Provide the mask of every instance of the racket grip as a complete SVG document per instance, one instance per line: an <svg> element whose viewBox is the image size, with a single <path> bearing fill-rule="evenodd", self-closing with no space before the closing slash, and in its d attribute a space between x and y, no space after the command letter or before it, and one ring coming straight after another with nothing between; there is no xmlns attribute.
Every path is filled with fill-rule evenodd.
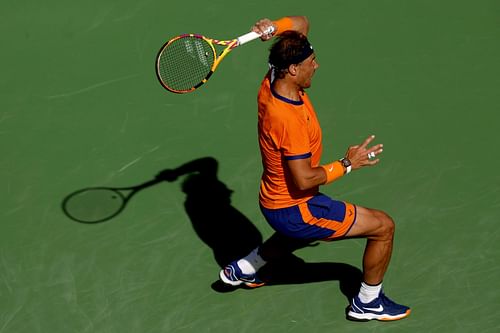
<svg viewBox="0 0 500 333"><path fill-rule="evenodd" d="M238 45L242 45L246 43L261 37L261 34L257 33L252 31L253 32L250 32L237 38L238 42ZM274 30L275 30L273 26L271 26L263 33L268 34L270 34L274 32Z"/></svg>

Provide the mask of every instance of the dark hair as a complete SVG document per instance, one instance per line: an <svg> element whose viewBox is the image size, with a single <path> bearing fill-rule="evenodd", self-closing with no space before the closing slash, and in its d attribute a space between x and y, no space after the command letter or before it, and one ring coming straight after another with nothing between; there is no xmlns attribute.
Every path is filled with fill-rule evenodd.
<svg viewBox="0 0 500 333"><path fill-rule="evenodd" d="M313 53L313 49L306 36L296 31L285 31L277 37L276 41L273 44L270 49L269 62L275 69L279 78L283 77L288 68L291 64L297 64L303 61Z"/></svg>

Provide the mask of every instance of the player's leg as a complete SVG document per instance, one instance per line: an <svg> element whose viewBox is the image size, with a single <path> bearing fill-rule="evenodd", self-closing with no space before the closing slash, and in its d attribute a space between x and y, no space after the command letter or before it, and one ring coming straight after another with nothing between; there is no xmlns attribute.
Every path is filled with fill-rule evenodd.
<svg viewBox="0 0 500 333"><path fill-rule="evenodd" d="M347 238L367 238L367 242L363 259L363 277L365 282L371 285L377 285L381 283L388 266L392 253L395 225L392 219L385 213L381 211L357 206L357 212L356 221L346 235Z"/></svg>
<svg viewBox="0 0 500 333"><path fill-rule="evenodd" d="M246 256L227 265L224 269L220 271L220 278L224 283L235 286L244 284L248 287L255 288L264 285L264 281L260 280L256 272L268 262L278 260L292 253L296 250L310 245L310 241L302 239L288 237L276 231L272 236Z"/></svg>
<svg viewBox="0 0 500 333"><path fill-rule="evenodd" d="M357 212L356 221L346 235L346 238L367 238L367 241L363 258L363 282L358 295L353 298L347 315L350 320L394 320L401 319L409 315L410 311L408 307L397 304L386 297L382 290L382 281L390 260L392 252L395 227L393 220L385 213L381 211L357 206Z"/></svg>
<svg viewBox="0 0 500 333"><path fill-rule="evenodd" d="M243 258L229 263L219 274L220 278L224 283L235 286L243 284L249 287L258 287L264 284L257 276L257 271L269 261L277 260L282 257L291 253L297 249L306 246L312 241L322 239L331 235L332 231L327 229L308 224L303 217L303 208L307 204L280 209L269 209L261 208L266 219L276 231L273 235L260 246Z"/></svg>
<svg viewBox="0 0 500 333"><path fill-rule="evenodd" d="M309 245L311 241L303 239L297 238L291 238L286 236L279 232L275 232L272 236L263 243L259 248L258 254L267 262L271 261L278 260L283 257L292 253L296 250L303 248Z"/></svg>

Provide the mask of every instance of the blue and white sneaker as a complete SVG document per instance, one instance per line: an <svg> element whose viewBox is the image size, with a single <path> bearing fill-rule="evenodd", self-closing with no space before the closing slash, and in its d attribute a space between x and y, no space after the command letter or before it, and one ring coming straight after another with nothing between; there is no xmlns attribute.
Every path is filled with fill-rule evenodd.
<svg viewBox="0 0 500 333"><path fill-rule="evenodd" d="M388 321L398 320L407 317L411 311L409 307L395 303L385 296L383 292L380 292L379 296L374 300L368 303L362 303L358 296L355 296L352 300L347 316L348 320L361 321L375 320Z"/></svg>
<svg viewBox="0 0 500 333"><path fill-rule="evenodd" d="M243 274L241 270L237 264L237 261L234 261L229 264L222 270L220 271L219 275L222 282L229 285L234 286L238 286L244 283L247 287L252 288L262 287L265 283L257 277L257 274Z"/></svg>

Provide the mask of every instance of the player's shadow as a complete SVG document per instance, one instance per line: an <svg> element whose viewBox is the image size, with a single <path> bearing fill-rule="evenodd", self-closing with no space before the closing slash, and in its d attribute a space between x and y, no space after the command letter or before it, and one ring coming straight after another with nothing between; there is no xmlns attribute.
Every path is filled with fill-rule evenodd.
<svg viewBox="0 0 500 333"><path fill-rule="evenodd" d="M223 267L232 261L244 257L263 242L263 237L254 224L231 204L232 191L217 178L218 161L211 157L205 157L188 162L174 169L166 169L158 173L155 178L142 184L126 188L110 188L98 187L82 189L67 196L63 201L62 207L65 214L75 221L85 223L98 223L110 220L123 211L131 198L140 191L163 182L173 182L182 176L186 176L182 183L182 190L186 195L184 205L187 214L198 237L212 250L214 258L219 267ZM359 289L361 278L361 271L356 267L342 263L307 263L297 256L291 254L285 257L267 264L259 271L259 275L268 285L299 284L326 281L339 281L341 291L350 299ZM211 285L216 292L228 292L236 290L217 281ZM129 191L128 197L121 194L122 189Z"/></svg>
<svg viewBox="0 0 500 333"><path fill-rule="evenodd" d="M213 252L214 259L221 268L230 262L245 256L256 247L262 243L262 235L249 219L231 204L231 196L233 191L217 178L218 161L211 157L207 157L191 161L175 169L164 170L156 177L168 181L173 181L183 175L187 175L182 184L182 190L186 195L184 206L187 214L197 235ZM358 292L361 279L361 271L356 267L342 263L307 263L291 253L289 256L268 264L259 271L259 275L268 285L299 284L333 280L339 281L341 291L350 299ZM229 292L235 290L224 285L219 280L212 284L213 291L222 292Z"/></svg>
<svg viewBox="0 0 500 333"><path fill-rule="evenodd" d="M219 266L223 266L232 261L246 255L253 249L262 243L262 236L258 230L247 217L231 205L231 197L232 191L223 183L217 177L218 162L213 158L205 157L188 162L175 169L163 170L157 177L171 182L182 176L186 175L182 182L182 190L186 195L184 203L185 210L197 235L208 247L212 249L214 258Z"/></svg>

